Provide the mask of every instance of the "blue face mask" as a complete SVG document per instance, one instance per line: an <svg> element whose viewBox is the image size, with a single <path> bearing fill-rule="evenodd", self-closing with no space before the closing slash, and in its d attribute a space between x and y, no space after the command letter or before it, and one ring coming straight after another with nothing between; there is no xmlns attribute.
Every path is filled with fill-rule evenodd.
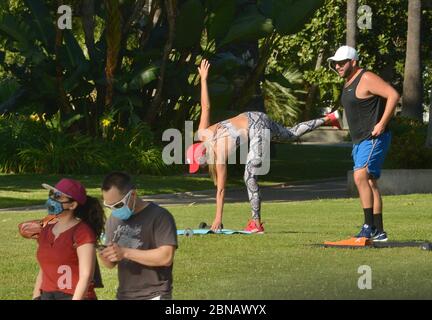
<svg viewBox="0 0 432 320"><path fill-rule="evenodd" d="M131 209L126 205L119 209L117 209L112 211L112 215L117 218L123 220L127 220L131 217L133 213Z"/></svg>
<svg viewBox="0 0 432 320"><path fill-rule="evenodd" d="M48 199L45 204L48 210L48 214L57 215L63 212L64 210L62 203L51 198L48 198Z"/></svg>
<svg viewBox="0 0 432 320"><path fill-rule="evenodd" d="M127 204L129 202L130 196L129 194L129 197L125 201L123 207L122 207L118 209L112 210L112 215L117 218L123 220L128 220L133 214L134 208L135 210L136 198L134 201L133 209L131 210Z"/></svg>

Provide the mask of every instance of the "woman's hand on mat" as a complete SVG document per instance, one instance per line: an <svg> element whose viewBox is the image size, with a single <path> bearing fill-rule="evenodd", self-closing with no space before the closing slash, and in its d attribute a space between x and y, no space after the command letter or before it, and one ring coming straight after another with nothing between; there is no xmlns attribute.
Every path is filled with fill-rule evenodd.
<svg viewBox="0 0 432 320"><path fill-rule="evenodd" d="M385 126L382 124L381 123L377 123L374 128L372 132L372 136L375 137L377 137L382 134L385 130Z"/></svg>
<svg viewBox="0 0 432 320"><path fill-rule="evenodd" d="M208 71L210 67L210 63L205 59L204 58L201 62L200 67L198 67L198 71L202 80L204 81L207 80L208 72Z"/></svg>
<svg viewBox="0 0 432 320"><path fill-rule="evenodd" d="M118 262L124 259L124 252L123 248L118 246L116 243L112 243L105 249L100 253L103 257L111 262Z"/></svg>
<svg viewBox="0 0 432 320"><path fill-rule="evenodd" d="M213 221L211 228L212 231L217 231L222 229L222 220L217 218Z"/></svg>

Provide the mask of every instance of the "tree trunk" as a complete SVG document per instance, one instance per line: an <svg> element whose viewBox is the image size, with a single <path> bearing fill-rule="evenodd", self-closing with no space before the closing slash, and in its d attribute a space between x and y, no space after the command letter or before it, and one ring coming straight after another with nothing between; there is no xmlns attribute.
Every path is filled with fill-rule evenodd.
<svg viewBox="0 0 432 320"><path fill-rule="evenodd" d="M119 4L118 0L107 0L105 1L107 13L107 30L106 34L107 48L107 59L105 68L107 85L106 86L105 107L105 111L110 110L112 105L113 100L114 82L114 75L117 65L118 57L120 49L121 43L121 18Z"/></svg>
<svg viewBox="0 0 432 320"><path fill-rule="evenodd" d="M138 0L131 11L129 17L123 25L121 33L122 33L120 48L118 55L117 62L117 70L121 67L125 52L126 51L121 49L126 49L127 44L128 34L130 32L131 28L136 22L140 20L145 13L146 0Z"/></svg>
<svg viewBox="0 0 432 320"><path fill-rule="evenodd" d="M150 37L150 33L153 28L158 22L160 16L161 10L160 6L160 2L159 0L155 0L150 2L150 6L148 16L148 23L141 32L139 40L140 46L141 49L145 48L146 45Z"/></svg>
<svg viewBox="0 0 432 320"><path fill-rule="evenodd" d="M431 86L430 97L429 115L429 120L427 137L426 144L427 147L432 148L432 88Z"/></svg>
<svg viewBox="0 0 432 320"><path fill-rule="evenodd" d="M98 62L96 58L95 39L94 40L95 19L94 21L95 13L95 5L94 0L83 0L81 10L82 10L81 21L83 29L85 40L85 44L89 55L90 63L92 66L92 75L94 80L96 80L98 76L97 73L97 68ZM86 118L86 129L88 134L93 135L97 135L98 129L98 119L99 115L97 103L89 104L87 111ZM96 84L96 98L104 92L103 86Z"/></svg>
<svg viewBox="0 0 432 320"><path fill-rule="evenodd" d="M357 1L355 0L347 0L347 4L346 25L346 45L347 45L354 48L356 47L357 23ZM347 113L343 112L342 122L342 126L344 129L348 128L347 117L346 119L346 114Z"/></svg>
<svg viewBox="0 0 432 320"><path fill-rule="evenodd" d="M175 34L176 11L177 7L177 0L165 0L164 2L166 11L168 24L169 28L168 38L164 47L161 67L155 95L154 97L147 115L147 120L151 126L152 126L160 110L161 110L163 85L165 77L166 67L169 59L169 55L171 52Z"/></svg>
<svg viewBox="0 0 432 320"><path fill-rule="evenodd" d="M73 113L72 107L65 91L63 83L63 68L61 64L60 57L60 49L62 45L63 39L63 32L61 28L56 27L55 46L55 57L56 79L56 83L58 92L58 100L60 108L60 115ZM60 0L56 2L59 7L64 3Z"/></svg>
<svg viewBox="0 0 432 320"><path fill-rule="evenodd" d="M89 55L91 61L95 61L95 49L94 30L95 26L94 19L94 0L83 0L82 7L82 15L81 19L85 38L85 42Z"/></svg>
<svg viewBox="0 0 432 320"><path fill-rule="evenodd" d="M238 96L233 103L238 110L244 110L247 105L255 94L257 86L264 72L273 49L280 37L276 32L274 32L265 39L263 44L260 49L259 55L259 59L254 69L248 78L243 85Z"/></svg>
<svg viewBox="0 0 432 320"><path fill-rule="evenodd" d="M356 21L357 1L355 0L347 0L347 6L346 27L346 45L350 46L354 48L355 48L356 44L356 32L357 28Z"/></svg>
<svg viewBox="0 0 432 320"><path fill-rule="evenodd" d="M421 0L409 0L408 7L408 21L407 44L405 64L404 75L402 104L402 116L423 121L422 89L421 66L420 50L421 22Z"/></svg>
<svg viewBox="0 0 432 320"><path fill-rule="evenodd" d="M315 83L312 83L309 88L308 91L306 99L305 107L303 113L303 118L302 116L303 121L305 121L311 119L311 115L313 107L315 103L315 101L319 86ZM320 68L321 68L323 60L324 52L323 50L320 50L318 54L318 55L315 67L315 71L316 71Z"/></svg>
<svg viewBox="0 0 432 320"><path fill-rule="evenodd" d="M146 0L137 0L134 7L132 12L128 19L124 25L122 31L123 37L125 37L129 33L130 29L135 22L139 20L143 16L145 12Z"/></svg>

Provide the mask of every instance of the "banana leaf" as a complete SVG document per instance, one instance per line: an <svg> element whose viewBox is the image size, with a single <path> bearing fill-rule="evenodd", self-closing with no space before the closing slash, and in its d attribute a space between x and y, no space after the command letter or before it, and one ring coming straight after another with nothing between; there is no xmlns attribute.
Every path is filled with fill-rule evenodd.
<svg viewBox="0 0 432 320"><path fill-rule="evenodd" d="M188 0L181 6L179 15L177 16L176 23L174 46L179 49L188 48L193 46L200 42L201 35L204 25L204 21L205 15L204 8L200 0Z"/></svg>
<svg viewBox="0 0 432 320"><path fill-rule="evenodd" d="M220 44L220 47L233 42L238 42L247 41L258 40L272 33L274 29L272 19L266 17L260 13L256 5L248 5L245 9L241 11L234 21L229 30L227 35L223 39Z"/></svg>
<svg viewBox="0 0 432 320"><path fill-rule="evenodd" d="M234 19L235 15L236 8L236 4L234 0L228 0L224 1L216 0L210 0L207 5L208 9L206 28L207 28L208 40L214 40L218 41L222 39L227 33L230 28L230 26Z"/></svg>
<svg viewBox="0 0 432 320"><path fill-rule="evenodd" d="M306 22L311 18L316 10L324 4L324 0L268 0L264 1L260 1L259 7L268 17L272 19L277 32L283 35L293 34L301 30Z"/></svg>

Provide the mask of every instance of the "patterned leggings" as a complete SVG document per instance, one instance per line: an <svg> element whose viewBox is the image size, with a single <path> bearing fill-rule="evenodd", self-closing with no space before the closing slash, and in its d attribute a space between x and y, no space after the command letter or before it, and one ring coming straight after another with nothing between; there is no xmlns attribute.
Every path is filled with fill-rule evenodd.
<svg viewBox="0 0 432 320"><path fill-rule="evenodd" d="M266 114L259 112L246 112L249 123L248 127L249 131L249 150L245 167L244 178L252 211L252 219L260 219L261 201L261 197L257 177L263 162L265 151L270 149L268 144L267 149L263 146L266 142L274 141L286 142L295 140L301 136L319 127L325 123L324 118L303 122L291 128L285 127L269 119ZM270 133L267 139L265 133Z"/></svg>

